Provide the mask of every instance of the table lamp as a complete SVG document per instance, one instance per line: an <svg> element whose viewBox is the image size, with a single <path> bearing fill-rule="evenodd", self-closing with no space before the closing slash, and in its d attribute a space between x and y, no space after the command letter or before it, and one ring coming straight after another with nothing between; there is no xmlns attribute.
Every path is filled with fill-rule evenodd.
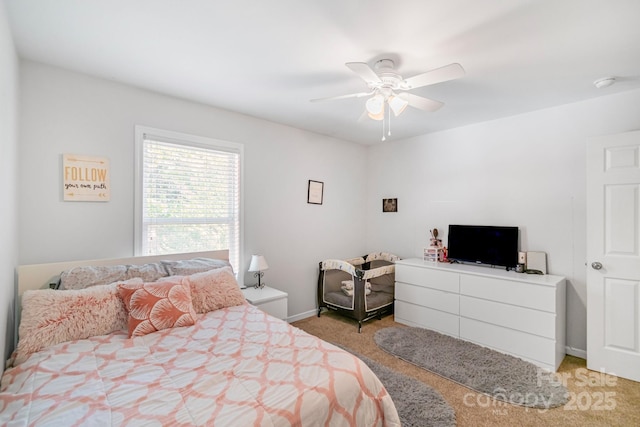
<svg viewBox="0 0 640 427"><path fill-rule="evenodd" d="M248 272L255 272L254 277L258 277L258 282L255 286L256 289L262 289L265 284L261 280L262 276L264 275L263 271L269 268L267 263L265 257L261 255L252 255L252 256Z"/></svg>

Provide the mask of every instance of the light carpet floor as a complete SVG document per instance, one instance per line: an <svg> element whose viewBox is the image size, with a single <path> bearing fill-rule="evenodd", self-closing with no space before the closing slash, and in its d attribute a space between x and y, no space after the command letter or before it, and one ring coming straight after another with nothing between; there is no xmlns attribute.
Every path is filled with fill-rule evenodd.
<svg viewBox="0 0 640 427"><path fill-rule="evenodd" d="M321 338L341 345L366 356L392 369L417 379L436 389L455 410L456 422L459 427L474 426L502 426L507 427L530 426L640 426L640 383L597 373L586 369L586 363L584 359L568 356L564 360L557 374L557 378L565 382L570 394L569 402L562 407L546 410L528 408L495 401L483 394L475 393L464 387L395 357L380 349L374 342L374 335L377 330L388 327L404 326L393 321L393 316L388 316L380 320L375 319L364 323L361 334L357 333L357 323L350 319L339 316L334 313L323 313L320 318L314 316L292 323L292 325Z"/></svg>

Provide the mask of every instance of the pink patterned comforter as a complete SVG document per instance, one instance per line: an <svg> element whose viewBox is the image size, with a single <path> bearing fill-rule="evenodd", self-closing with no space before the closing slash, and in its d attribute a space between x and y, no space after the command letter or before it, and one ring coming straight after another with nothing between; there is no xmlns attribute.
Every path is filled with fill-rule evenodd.
<svg viewBox="0 0 640 427"><path fill-rule="evenodd" d="M390 397L378 379L362 361L344 351L266 314L249 304L211 312L201 316L194 326L170 329L128 340L124 332L59 344L35 354L24 363L4 372L0 391L0 425L22 426L31 425L131 425L184 426L203 425L228 426L400 426L398 415Z"/></svg>

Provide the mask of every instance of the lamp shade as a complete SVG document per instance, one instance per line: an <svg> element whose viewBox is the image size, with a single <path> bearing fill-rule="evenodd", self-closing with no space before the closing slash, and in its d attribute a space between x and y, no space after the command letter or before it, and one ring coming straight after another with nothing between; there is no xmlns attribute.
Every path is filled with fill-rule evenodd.
<svg viewBox="0 0 640 427"><path fill-rule="evenodd" d="M261 271L265 270L269 268L267 263L265 257L261 255L252 255L252 256L248 272L254 272Z"/></svg>
<svg viewBox="0 0 640 427"><path fill-rule="evenodd" d="M373 113L368 113L368 115L371 119L375 120L380 121L384 119L384 111L383 111L376 115L371 114Z"/></svg>
<svg viewBox="0 0 640 427"><path fill-rule="evenodd" d="M365 105L367 113L370 118L374 120L379 120L377 121L383 120L384 116L385 104L384 98L381 94L377 94L368 100Z"/></svg>
<svg viewBox="0 0 640 427"><path fill-rule="evenodd" d="M403 99L398 96L390 96L388 100L388 103L390 107L394 113L396 117L400 115L405 109L409 102Z"/></svg>
<svg viewBox="0 0 640 427"><path fill-rule="evenodd" d="M370 116L376 116L380 114L383 114L384 110L384 106L385 100L383 96L379 94L377 94L366 101L365 105L366 109Z"/></svg>

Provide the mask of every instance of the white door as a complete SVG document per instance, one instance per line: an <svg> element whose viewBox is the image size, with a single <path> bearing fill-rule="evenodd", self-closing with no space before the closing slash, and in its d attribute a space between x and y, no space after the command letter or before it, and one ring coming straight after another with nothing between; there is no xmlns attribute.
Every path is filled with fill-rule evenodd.
<svg viewBox="0 0 640 427"><path fill-rule="evenodd" d="M587 145L587 368L605 372L640 382L640 131L628 133L592 138Z"/></svg>

